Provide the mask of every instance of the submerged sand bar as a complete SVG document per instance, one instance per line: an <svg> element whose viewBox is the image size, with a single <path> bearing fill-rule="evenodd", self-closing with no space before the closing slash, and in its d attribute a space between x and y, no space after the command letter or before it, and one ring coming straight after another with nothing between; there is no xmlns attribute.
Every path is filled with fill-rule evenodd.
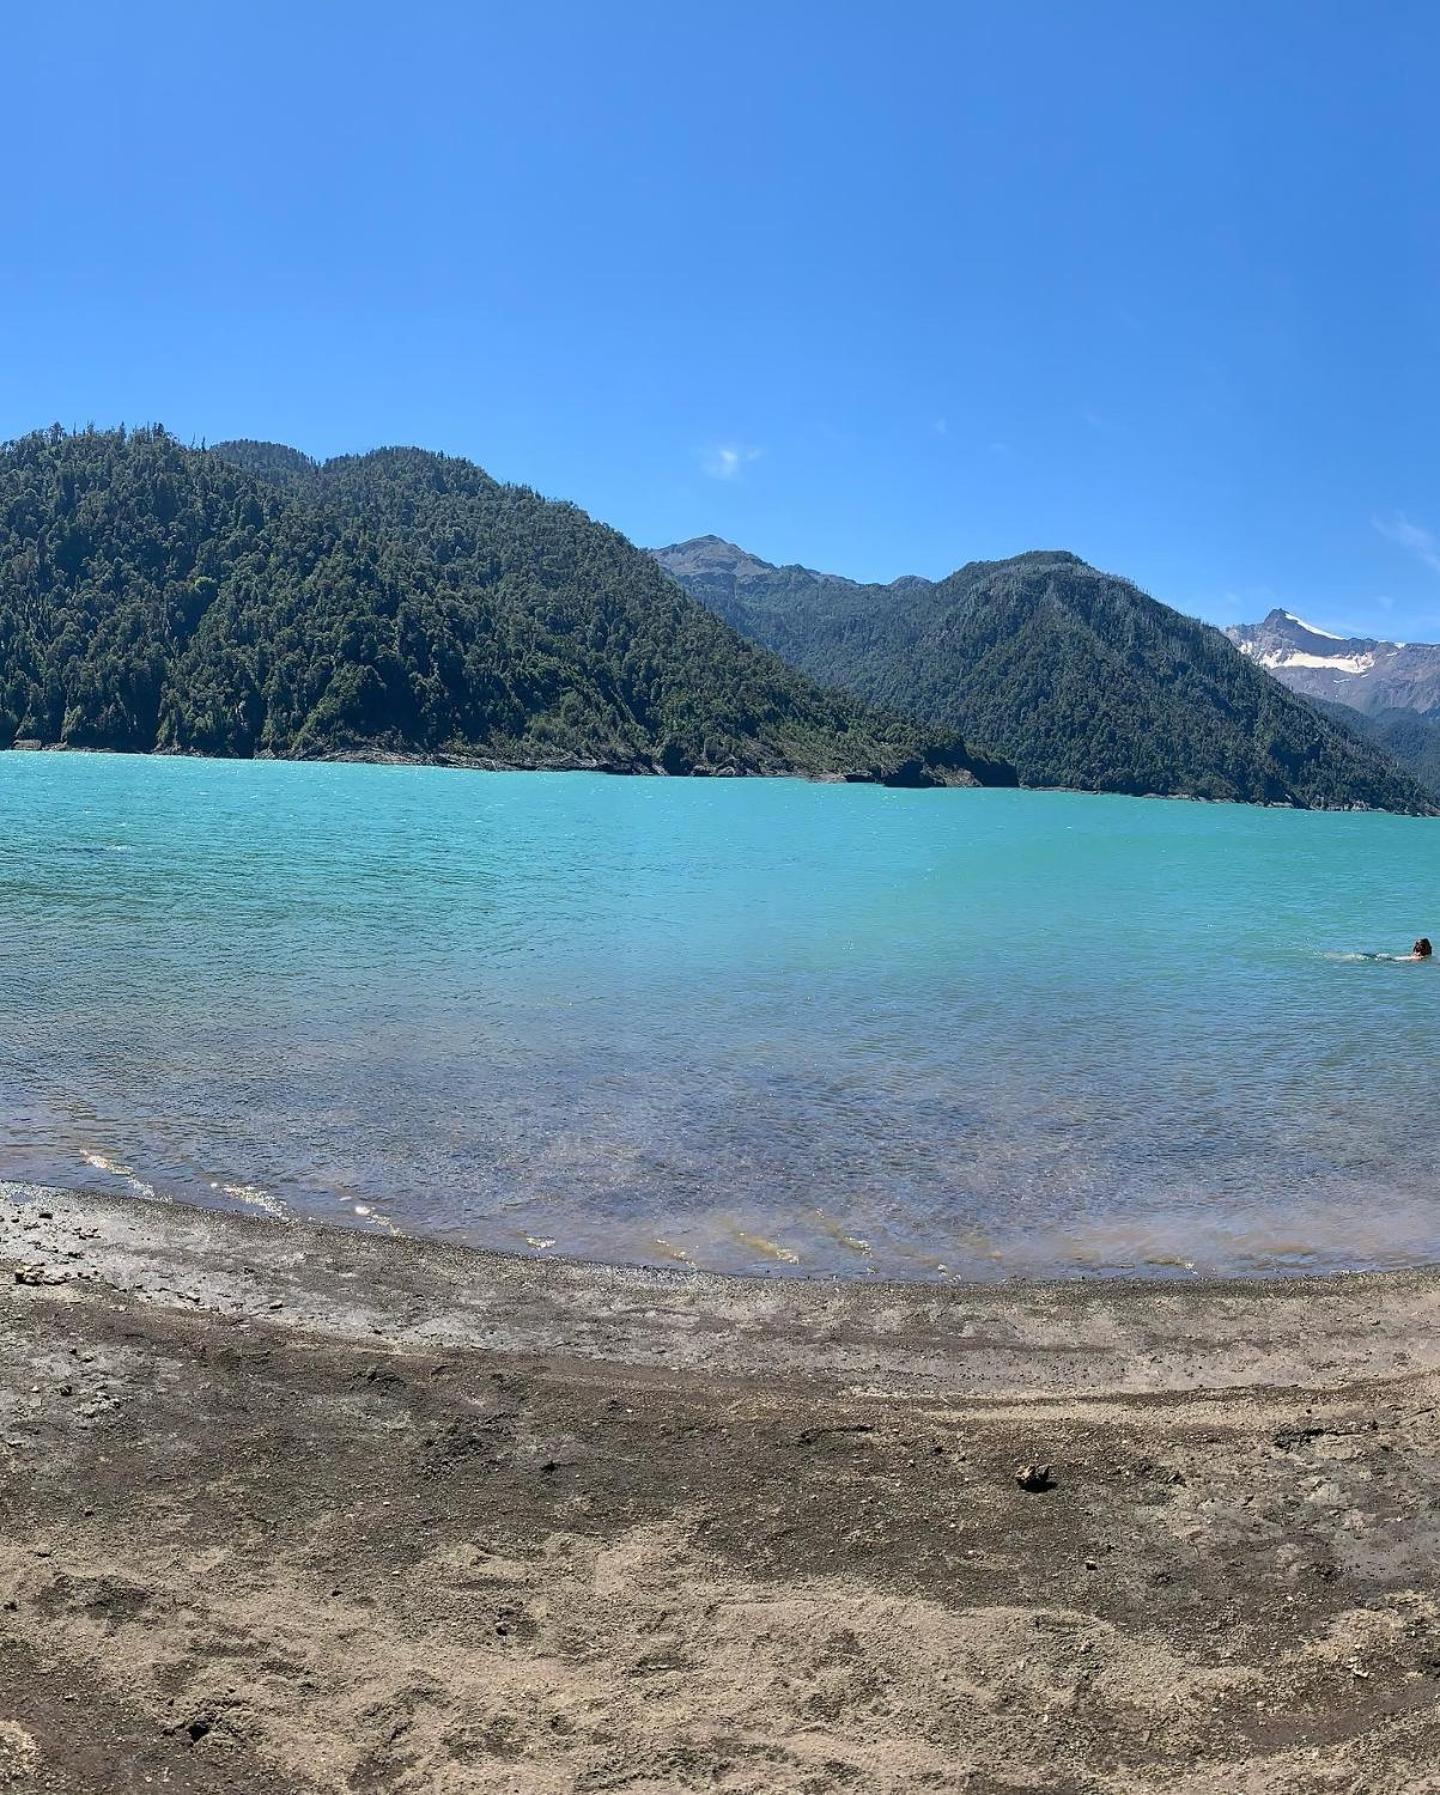
<svg viewBox="0 0 1440 1795"><path fill-rule="evenodd" d="M1440 1789L1440 1420L1440 1281L1430 1272L1249 1284L1084 1284L975 1288L739 1279L528 1260L338 1230L0 1184L0 1789L267 1791L862 1791ZM1026 1494L1014 1479L1023 1463L1051 1463L1056 1487Z"/></svg>

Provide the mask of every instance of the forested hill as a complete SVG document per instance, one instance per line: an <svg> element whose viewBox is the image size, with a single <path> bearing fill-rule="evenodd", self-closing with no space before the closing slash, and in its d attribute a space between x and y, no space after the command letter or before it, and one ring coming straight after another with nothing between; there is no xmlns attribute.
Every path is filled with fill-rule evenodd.
<svg viewBox="0 0 1440 1795"><path fill-rule="evenodd" d="M184 447L161 429L66 434L56 427L0 449L0 746L17 739L81 747L303 757L391 753L529 766L591 765L631 772L804 772L922 783L1006 777L1007 770L969 757L954 733L878 716L853 698L821 690L679 591L643 553L575 508L493 480L473 464L409 449L317 464L281 445L235 444L208 451Z"/></svg>
<svg viewBox="0 0 1440 1795"><path fill-rule="evenodd" d="M1436 802L1440 805L1440 717L1401 707L1364 711L1336 701L1313 697L1308 700L1318 711L1380 748L1409 773Z"/></svg>
<svg viewBox="0 0 1440 1795"><path fill-rule="evenodd" d="M888 585L863 585L796 566L776 568L712 537L653 551L661 567L746 633L815 678L930 723L952 727L1011 762L1027 785L1333 807L1364 806L1427 814L1432 798L1382 750L1295 697L1212 628L1160 604L1126 580L1103 574L1064 551L1038 551L1002 561L972 563L938 583L909 577Z"/></svg>

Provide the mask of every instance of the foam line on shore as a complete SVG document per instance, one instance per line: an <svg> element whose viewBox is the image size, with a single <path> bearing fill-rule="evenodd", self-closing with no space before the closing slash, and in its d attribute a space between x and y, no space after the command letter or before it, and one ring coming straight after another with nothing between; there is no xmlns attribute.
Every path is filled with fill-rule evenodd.
<svg viewBox="0 0 1440 1795"><path fill-rule="evenodd" d="M678 1375L752 1374L989 1400L1041 1397L1053 1401L1150 1392L1331 1385L1346 1376L1389 1377L1440 1369L1440 1276L1434 1269L1247 1282L1113 1280L1006 1286L744 1278L698 1271L592 1265L552 1256L520 1256L314 1223L0 1183L0 1261L39 1268L36 1294L69 1300L89 1290L145 1302L182 1303L253 1323L296 1325L334 1336L460 1346L654 1367Z"/></svg>

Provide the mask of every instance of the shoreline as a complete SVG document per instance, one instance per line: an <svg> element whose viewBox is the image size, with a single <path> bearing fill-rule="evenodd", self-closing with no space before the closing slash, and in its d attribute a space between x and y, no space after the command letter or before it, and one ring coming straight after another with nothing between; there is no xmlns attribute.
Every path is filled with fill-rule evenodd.
<svg viewBox="0 0 1440 1795"><path fill-rule="evenodd" d="M657 760L603 760L564 755L548 760L514 760L489 755L380 749L335 750L311 755L281 755L265 750L252 755L210 755L187 749L119 749L22 738L0 746L0 752L46 755L93 755L102 757L296 765L371 765L488 772L590 773L607 777L715 780L792 779L802 783L875 785L889 789L934 790L1020 789L1014 780L983 780L969 768L932 767L911 755L888 773L875 766L867 770L808 772L792 767L740 767L726 762L714 767L702 763L675 774Z"/></svg>
<svg viewBox="0 0 1440 1795"><path fill-rule="evenodd" d="M560 1352L624 1364L839 1380L857 1370L841 1342L854 1335L883 1355L865 1368L894 1380L896 1393L956 1376L970 1395L1151 1394L1177 1389L1306 1388L1410 1366L1440 1373L1440 1266L1244 1277L1102 1276L986 1281L862 1278L833 1273L750 1273L515 1252L314 1219L0 1179L0 1282L8 1249L23 1241L50 1274L40 1288L97 1283L140 1302L183 1300L199 1308L255 1321L282 1307L288 1320L332 1334L454 1346L484 1342L505 1351ZM1405 1334L1376 1342L1356 1329L1360 1309L1367 1329L1386 1316L1405 1316ZM1184 1356L1141 1370L1153 1341L1161 1336ZM1060 1369L1067 1359L1086 1364L1083 1380ZM680 1334L703 1336L703 1349L688 1350ZM363 1302L346 1287L363 1278Z"/></svg>
<svg viewBox="0 0 1440 1795"><path fill-rule="evenodd" d="M470 1254L479 1260L563 1266L576 1273L632 1274L689 1281L699 1278L763 1288L807 1286L861 1287L900 1299L939 1290L982 1297L1030 1291L1058 1295L1078 1289L1115 1292L1134 1288L1161 1292L1187 1290L1237 1296L1253 1290L1276 1292L1297 1284L1318 1291L1347 1280L1440 1276L1440 1258L1419 1257L1369 1263L1304 1264L1297 1258L1268 1264L1252 1256L1243 1270L1201 1269L1179 1255L1105 1259L1078 1256L1056 1268L1037 1272L1013 1268L1001 1257L986 1274L957 1272L949 1263L958 1256L949 1250L943 1270L876 1269L867 1259L862 1270L846 1262L828 1267L779 1257L755 1260L740 1270L701 1262L692 1257L600 1257L550 1244L492 1244L453 1233L412 1232L374 1209L310 1211L264 1192L238 1196L232 1187L211 1185L222 1195L158 1189L128 1170L105 1169L104 1181L63 1183L0 1174L0 1205L10 1190L93 1204L140 1205L244 1221L267 1220L282 1226L408 1243L411 1247Z"/></svg>
<svg viewBox="0 0 1440 1795"><path fill-rule="evenodd" d="M461 771L590 774L619 778L702 780L790 780L813 785L862 785L905 790L1003 791L1151 802L1175 802L1302 814L1391 816L1417 821L1440 819L1440 801L1425 809L1388 809L1365 804L1318 804L1204 796L1188 792L1110 791L1093 788L1025 784L1016 780L983 780L966 769L961 776L911 782L889 779L876 773L809 773L793 770L692 769L684 774L671 774L657 763L625 764L566 758L551 762L515 761L480 756L356 750L309 756L282 756L264 752L251 756L215 756L184 750L129 750L18 740L0 746L0 753L90 755L111 758L214 761L221 764L338 765L389 766Z"/></svg>
<svg viewBox="0 0 1440 1795"><path fill-rule="evenodd" d="M0 1788L73 1795L163 1787L212 1795L308 1795L724 1791L728 1795L912 1794L949 1789L1099 1795L1423 1790L1440 1755L1440 1597L1432 1580L1440 1511L1440 1271L1386 1272L1279 1281L948 1286L760 1279L538 1259L167 1204L0 1184ZM1051 1488L1026 1493L1015 1472L1049 1464Z"/></svg>

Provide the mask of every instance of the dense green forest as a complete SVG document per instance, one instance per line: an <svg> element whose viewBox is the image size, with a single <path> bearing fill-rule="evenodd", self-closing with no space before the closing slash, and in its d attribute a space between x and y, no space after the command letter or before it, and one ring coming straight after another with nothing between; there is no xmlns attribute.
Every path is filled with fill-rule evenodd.
<svg viewBox="0 0 1440 1795"><path fill-rule="evenodd" d="M1101 573L1065 551L1038 551L1003 561L972 563L939 583L912 578L870 587L796 566L775 568L711 536L655 552L658 563L729 622L815 678L932 724L955 728L1013 764L1026 785L1332 807L1358 805L1417 812L1433 809L1432 799L1381 749L1288 691L1217 631L1154 600L1127 581Z"/></svg>
<svg viewBox="0 0 1440 1795"><path fill-rule="evenodd" d="M968 755L955 733L876 714L855 698L824 690L734 632L663 576L650 558L573 506L495 481L471 463L415 450L391 450L319 464L280 445L237 443L210 450L185 447L160 428L67 434L56 426L0 449L0 746L14 740L120 750L307 757L388 752L531 766L591 765L630 772L797 772L925 783L1014 775Z"/></svg>
<svg viewBox="0 0 1440 1795"><path fill-rule="evenodd" d="M1405 708L1391 707L1365 712L1335 700L1312 698L1308 701L1324 715L1375 745L1395 760L1435 799L1440 803L1440 718Z"/></svg>

